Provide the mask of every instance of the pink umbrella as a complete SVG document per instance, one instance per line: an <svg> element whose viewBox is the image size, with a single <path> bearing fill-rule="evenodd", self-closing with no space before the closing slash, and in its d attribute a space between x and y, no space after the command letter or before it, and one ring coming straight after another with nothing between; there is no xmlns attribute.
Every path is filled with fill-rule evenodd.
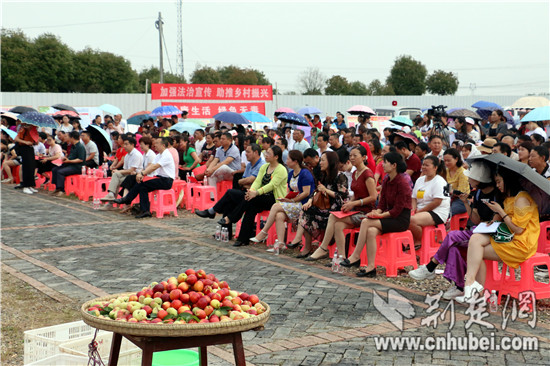
<svg viewBox="0 0 550 366"><path fill-rule="evenodd" d="M275 112L276 113L296 113L293 109L285 107L280 107L282 108L278 108Z"/></svg>
<svg viewBox="0 0 550 366"><path fill-rule="evenodd" d="M347 113L354 115L367 114L375 115L376 114L370 107L361 105L355 105L347 110Z"/></svg>

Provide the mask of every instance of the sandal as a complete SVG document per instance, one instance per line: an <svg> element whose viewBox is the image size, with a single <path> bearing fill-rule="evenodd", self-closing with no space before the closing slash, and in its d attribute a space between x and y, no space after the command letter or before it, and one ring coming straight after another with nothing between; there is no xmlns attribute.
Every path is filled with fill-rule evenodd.
<svg viewBox="0 0 550 366"><path fill-rule="evenodd" d="M301 242L297 243L292 243L286 244L286 247L289 249L293 249L299 246L300 244L301 246Z"/></svg>
<svg viewBox="0 0 550 366"><path fill-rule="evenodd" d="M256 243L261 243L265 241L268 237L268 233L266 233L263 229L259 232L262 233L266 236L262 239L257 239L258 235L252 238L250 238L250 241Z"/></svg>
<svg viewBox="0 0 550 366"><path fill-rule="evenodd" d="M321 247L318 247L318 248L314 253L313 251L312 255L307 258L306 257L306 261L316 261L322 259L328 258L329 256L329 251ZM325 253L319 255L319 249ZM316 256L316 252L318 255L320 256Z"/></svg>

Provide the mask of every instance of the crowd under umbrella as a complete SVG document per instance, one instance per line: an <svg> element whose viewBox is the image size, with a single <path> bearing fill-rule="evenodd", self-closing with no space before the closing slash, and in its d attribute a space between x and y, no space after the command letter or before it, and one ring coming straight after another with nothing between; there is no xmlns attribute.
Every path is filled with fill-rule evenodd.
<svg viewBox="0 0 550 366"><path fill-rule="evenodd" d="M297 114L299 114L303 115L308 114L312 115L313 114L318 114L323 112L318 108L313 106L307 106L300 108L297 112Z"/></svg>
<svg viewBox="0 0 550 366"><path fill-rule="evenodd" d="M64 104L55 104L51 106L51 107L57 110L64 111L71 111L77 114L78 116L78 113L74 107Z"/></svg>
<svg viewBox="0 0 550 366"><path fill-rule="evenodd" d="M100 164L104 163L103 162L103 153L110 154L112 151L112 143L111 136L102 128L95 125L91 124L86 127L86 129L90 134L91 140L95 142L98 148Z"/></svg>
<svg viewBox="0 0 550 366"><path fill-rule="evenodd" d="M225 111L217 114L213 116L214 120L217 120L222 122L234 124L239 125L247 125L252 123L246 118L242 115L235 112Z"/></svg>
<svg viewBox="0 0 550 366"><path fill-rule="evenodd" d="M178 115L182 113L182 111L178 108L174 106L170 105L165 105L167 106L161 106L154 109L149 115L153 117L164 116Z"/></svg>
<svg viewBox="0 0 550 366"><path fill-rule="evenodd" d="M190 122L179 122L169 128L169 130L175 130L179 132L179 133L188 132L191 136L196 130L201 129L201 126L197 124Z"/></svg>
<svg viewBox="0 0 550 366"><path fill-rule="evenodd" d="M52 117L55 118L61 118L64 116L66 116L70 118L71 119L81 119L81 118L78 113L70 110L60 110L52 114Z"/></svg>
<svg viewBox="0 0 550 366"><path fill-rule="evenodd" d="M463 117L465 118L469 117L475 120L482 120L481 116L477 113L468 109L463 108L459 108L457 109L451 110L447 113L448 117L455 118Z"/></svg>
<svg viewBox="0 0 550 366"><path fill-rule="evenodd" d="M299 114L295 113L282 113L284 114L280 114L277 118L283 122L299 126L303 126L310 127L308 122L305 118L305 117Z"/></svg>
<svg viewBox="0 0 550 366"><path fill-rule="evenodd" d="M10 109L9 112L16 114L22 114L26 112L38 112L37 110L31 107L23 106L17 106Z"/></svg>
<svg viewBox="0 0 550 366"><path fill-rule="evenodd" d="M408 117L404 116L394 116L396 117L392 117L389 121L395 124L402 126L406 126L411 127L413 126L413 122Z"/></svg>
<svg viewBox="0 0 550 366"><path fill-rule="evenodd" d="M251 122L262 123L268 123L272 121L269 118L262 114L257 112L251 111L247 111L249 112L244 112L240 114L249 121Z"/></svg>
<svg viewBox="0 0 550 366"><path fill-rule="evenodd" d="M513 103L510 107L512 108L529 109L533 109L541 107L550 106L550 100L544 97L540 96L528 96L520 98Z"/></svg>
<svg viewBox="0 0 550 366"><path fill-rule="evenodd" d="M278 116L283 113L297 113L291 108L285 107L281 107L276 110L275 109L274 115L277 116Z"/></svg>
<svg viewBox="0 0 550 366"><path fill-rule="evenodd" d="M374 110L367 106L361 105L354 105L347 110L347 113L351 115L374 115L376 114Z"/></svg>
<svg viewBox="0 0 550 366"><path fill-rule="evenodd" d="M472 105L471 107L473 108L480 109L487 109L494 108L503 110L503 108L499 105L495 103L481 100Z"/></svg>
<svg viewBox="0 0 550 366"><path fill-rule="evenodd" d="M543 121L550 120L550 106L545 106L543 107L535 108L524 116L521 120L522 124L524 122L538 122Z"/></svg>
<svg viewBox="0 0 550 366"><path fill-rule="evenodd" d="M396 137L400 137L402 139L406 142L410 143L411 142L417 145L419 142L418 138L410 134L403 132L398 131L393 133L389 136L390 143L393 145Z"/></svg>
<svg viewBox="0 0 550 366"><path fill-rule="evenodd" d="M6 127L2 125L0 127L1 131L7 134L11 139L15 139L16 135L17 137L17 132L9 129Z"/></svg>
<svg viewBox="0 0 550 366"><path fill-rule="evenodd" d="M127 119L127 123L130 124L135 125L139 125L144 121L150 118L151 117L150 115L151 111L140 111L133 114Z"/></svg>
<svg viewBox="0 0 550 366"><path fill-rule="evenodd" d="M489 117L492 113L492 112L496 110L500 110L503 111L503 115L506 119L508 123L514 125L515 123L512 116L507 112L505 112L502 108L490 107L486 107L488 108L479 109L477 110L477 114L483 119L489 119Z"/></svg>
<svg viewBox="0 0 550 366"><path fill-rule="evenodd" d="M117 107L113 105L109 104L102 104L102 105L98 107L98 108L107 113L111 115L115 115L120 114L122 115L122 111Z"/></svg>
<svg viewBox="0 0 550 366"><path fill-rule="evenodd" d="M54 119L50 116L46 114L37 112L30 112L26 112L19 115L18 118L21 122L41 128L51 128L55 129L59 127L58 126Z"/></svg>
<svg viewBox="0 0 550 366"><path fill-rule="evenodd" d="M10 112L0 112L0 117L8 119L7 120L9 125L11 126L15 126L18 119L18 115L14 113Z"/></svg>

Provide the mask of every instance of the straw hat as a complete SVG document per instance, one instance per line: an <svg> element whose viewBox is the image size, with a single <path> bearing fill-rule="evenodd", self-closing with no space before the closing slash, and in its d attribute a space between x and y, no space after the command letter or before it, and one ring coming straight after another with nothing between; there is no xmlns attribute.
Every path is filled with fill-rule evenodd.
<svg viewBox="0 0 550 366"><path fill-rule="evenodd" d="M476 148L481 152L491 154L492 152L493 147L497 142L498 141L492 138L486 138L481 145Z"/></svg>

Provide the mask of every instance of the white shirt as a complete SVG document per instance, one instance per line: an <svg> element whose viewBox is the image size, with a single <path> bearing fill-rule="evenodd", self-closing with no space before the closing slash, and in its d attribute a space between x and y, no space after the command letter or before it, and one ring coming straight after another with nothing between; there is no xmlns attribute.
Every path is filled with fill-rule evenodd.
<svg viewBox="0 0 550 366"><path fill-rule="evenodd" d="M241 154L241 164L242 166L244 163L245 168L248 163L248 161L246 157L246 151L243 151ZM263 155L263 152L262 153Z"/></svg>
<svg viewBox="0 0 550 366"><path fill-rule="evenodd" d="M322 153L320 149L318 149L316 150L319 156L320 158L322 154ZM328 147L324 150L327 151L334 151L329 147Z"/></svg>
<svg viewBox="0 0 550 366"><path fill-rule="evenodd" d="M445 196L444 192L444 188L447 184L446 180L439 175L436 176L426 183L426 176L422 176L418 178L413 188L412 197L417 199L417 210L424 208L435 199L442 199L441 204L432 211L440 217L443 222L446 222L449 215L450 207L450 197Z"/></svg>
<svg viewBox="0 0 550 366"><path fill-rule="evenodd" d="M153 163L154 159L155 159L156 155L153 150L149 149L145 155L143 155L143 159L142 157L143 163L141 170L140 168L139 171L140 171L146 168L149 164ZM152 177L152 173L148 175Z"/></svg>
<svg viewBox="0 0 550 366"><path fill-rule="evenodd" d="M45 145L41 142L39 142L35 145L33 145L34 153L36 155L44 155L46 154L46 150Z"/></svg>
<svg viewBox="0 0 550 366"><path fill-rule="evenodd" d="M93 158L93 160L98 166L99 164L99 154L97 146L94 142L90 140L87 144L84 144L86 152L86 158L87 158L93 153L95 154Z"/></svg>
<svg viewBox="0 0 550 366"><path fill-rule="evenodd" d="M206 141L206 139L204 138L201 140L196 140L194 146L195 144L195 149L198 155L201 152L204 145Z"/></svg>
<svg viewBox="0 0 550 366"><path fill-rule="evenodd" d="M124 159L123 170L134 168L135 168L137 172L142 166L143 156L135 147L131 152L126 155Z"/></svg>
<svg viewBox="0 0 550 366"><path fill-rule="evenodd" d="M538 127L535 130L531 131L527 131L525 134L528 136L530 136L534 134L538 134L542 136L546 141L547 137L546 133L542 128Z"/></svg>
<svg viewBox="0 0 550 366"><path fill-rule="evenodd" d="M302 139L302 141L294 143L293 148L294 150L298 150L303 153L306 149L310 148L310 144L304 139Z"/></svg>
<svg viewBox="0 0 550 366"><path fill-rule="evenodd" d="M167 177L175 179L175 164L172 155L168 149L166 149L160 154L156 155L153 164L158 164L161 166L153 172L154 177L155 176Z"/></svg>

